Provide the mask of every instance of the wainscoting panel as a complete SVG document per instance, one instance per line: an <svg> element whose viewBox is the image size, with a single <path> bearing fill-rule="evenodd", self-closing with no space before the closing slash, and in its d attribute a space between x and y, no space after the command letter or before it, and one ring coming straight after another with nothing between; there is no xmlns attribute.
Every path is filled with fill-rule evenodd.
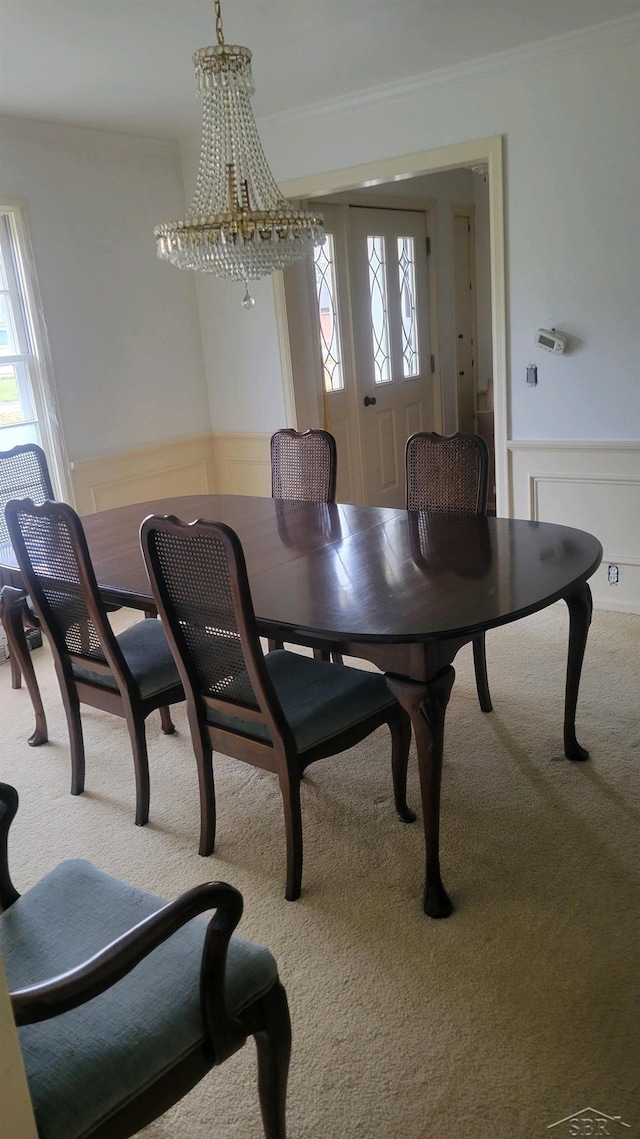
<svg viewBox="0 0 640 1139"><path fill-rule="evenodd" d="M196 494L221 493L270 496L271 488L269 434L247 433L215 433L73 463L71 468L75 507L81 515L136 502L142 502L162 497Z"/></svg>
<svg viewBox="0 0 640 1139"><path fill-rule="evenodd" d="M213 450L218 493L253 495L269 497L271 492L270 434L252 433L213 433Z"/></svg>
<svg viewBox="0 0 640 1139"><path fill-rule="evenodd" d="M78 462L72 464L72 482L76 509L81 515L136 502L143 502L161 497L194 494L215 493L217 486L212 437L207 435L175 441Z"/></svg>
<svg viewBox="0 0 640 1139"><path fill-rule="evenodd" d="M640 612L640 442L512 442L508 444L512 498L510 511L513 516L570 525L595 534L604 546L603 563L590 582L595 604L600 608ZM608 580L609 566L617 567L618 582L614 584Z"/></svg>

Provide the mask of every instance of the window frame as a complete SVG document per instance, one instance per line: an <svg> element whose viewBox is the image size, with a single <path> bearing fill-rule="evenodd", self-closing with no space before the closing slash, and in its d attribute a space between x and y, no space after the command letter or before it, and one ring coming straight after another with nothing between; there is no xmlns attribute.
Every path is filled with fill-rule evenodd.
<svg viewBox="0 0 640 1139"><path fill-rule="evenodd" d="M59 405L54 381L50 347L36 272L25 199L0 197L0 214L8 219L9 236L5 234L3 226L0 237L7 274L8 291L14 310L14 320L20 354L0 356L0 362L22 364L30 385L30 392L25 393L30 400L35 418L24 421L35 424L38 441L45 452L55 493L61 500L72 502L70 468L62 429ZM2 449L2 434L0 430L0 449ZM25 383L24 379L18 379L19 384Z"/></svg>

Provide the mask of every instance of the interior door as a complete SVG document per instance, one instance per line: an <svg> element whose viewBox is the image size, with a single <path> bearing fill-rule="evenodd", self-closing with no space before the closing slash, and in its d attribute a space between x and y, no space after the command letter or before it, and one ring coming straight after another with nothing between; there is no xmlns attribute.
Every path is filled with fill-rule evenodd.
<svg viewBox="0 0 640 1139"><path fill-rule="evenodd" d="M433 429L433 402L429 324L426 217L423 211L348 207L348 248L355 379L363 473L364 499L366 504L399 507L404 505L404 450L407 437L415 431Z"/></svg>

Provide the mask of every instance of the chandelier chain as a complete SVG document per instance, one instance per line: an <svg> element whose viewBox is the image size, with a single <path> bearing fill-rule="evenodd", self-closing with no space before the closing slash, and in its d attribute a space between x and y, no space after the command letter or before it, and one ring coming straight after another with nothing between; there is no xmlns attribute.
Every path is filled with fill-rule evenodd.
<svg viewBox="0 0 640 1139"><path fill-rule="evenodd" d="M223 31L220 0L214 0L216 21L216 32L218 45L223 46L224 44Z"/></svg>

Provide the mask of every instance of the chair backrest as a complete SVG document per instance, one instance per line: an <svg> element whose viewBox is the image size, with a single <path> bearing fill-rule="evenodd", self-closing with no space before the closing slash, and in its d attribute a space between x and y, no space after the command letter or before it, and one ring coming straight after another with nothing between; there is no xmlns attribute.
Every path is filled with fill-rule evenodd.
<svg viewBox="0 0 640 1139"><path fill-rule="evenodd" d="M406 509L457 513L486 514L487 504L489 454L485 441L479 435L460 433L444 436L432 432L420 432L412 435L407 441L405 455L406 493Z"/></svg>
<svg viewBox="0 0 640 1139"><path fill-rule="evenodd" d="M150 516L141 526L141 545L156 602L188 701L200 707L204 705L246 721L264 724L273 739L274 734L286 735L289 730L267 671L257 629L242 546L236 533L225 524L200 520L187 524L173 517Z"/></svg>
<svg viewBox="0 0 640 1139"><path fill-rule="evenodd" d="M54 494L45 453L37 444L17 445L9 450L0 453L0 545L10 541L5 518L5 506L10 499L28 498L39 504L54 498Z"/></svg>
<svg viewBox="0 0 640 1139"><path fill-rule="evenodd" d="M333 503L335 499L337 470L337 451L334 437L329 432L318 429L310 429L303 433L288 428L279 430L271 437L272 497L317 502Z"/></svg>
<svg viewBox="0 0 640 1139"><path fill-rule="evenodd" d="M69 657L95 663L100 671L116 668L128 677L129 671L110 626L98 588L81 522L75 511L65 503L49 501L37 505L30 499L14 500L6 504L6 519L9 533L26 586L47 634L61 657Z"/></svg>

